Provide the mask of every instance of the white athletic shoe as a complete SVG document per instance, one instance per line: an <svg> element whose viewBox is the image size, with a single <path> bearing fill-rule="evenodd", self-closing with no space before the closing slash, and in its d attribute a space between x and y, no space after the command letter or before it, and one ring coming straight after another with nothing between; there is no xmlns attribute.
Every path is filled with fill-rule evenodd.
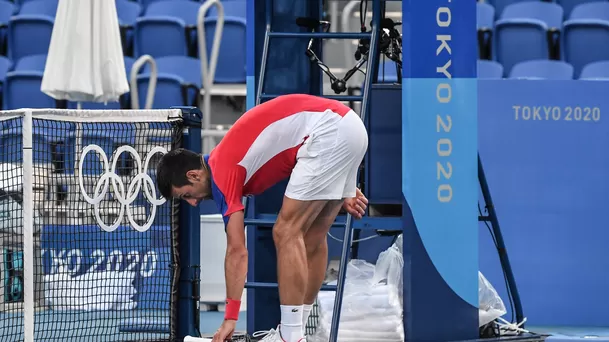
<svg viewBox="0 0 609 342"><path fill-rule="evenodd" d="M264 337L258 342L285 342L287 341L283 340L279 331L280 330L280 326L278 326L277 329L273 329L266 331L258 331L253 333L252 336L253 338ZM306 342L306 338L304 337L297 342Z"/></svg>

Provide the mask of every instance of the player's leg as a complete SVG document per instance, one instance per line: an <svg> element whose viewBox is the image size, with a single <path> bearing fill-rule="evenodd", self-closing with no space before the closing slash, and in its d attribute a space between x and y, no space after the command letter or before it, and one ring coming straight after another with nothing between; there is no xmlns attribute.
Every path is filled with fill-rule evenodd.
<svg viewBox="0 0 609 342"><path fill-rule="evenodd" d="M335 127L307 140L299 150L296 165L291 175L278 219L273 229L278 261L278 277L281 308L281 336L288 342L296 342L301 339L295 336L302 336L303 331L302 322L303 318L302 313L308 279L308 270L307 253L304 242L304 236L329 201L342 201L345 191L345 185L353 172L360 164L367 147L367 133L358 115L352 112L344 117ZM355 177L352 178L353 192L355 192ZM325 262L321 269L325 272Z"/></svg>
<svg viewBox="0 0 609 342"><path fill-rule="evenodd" d="M308 279L304 298L303 315L303 330L306 330L306 324L314 302L324 281L328 262L328 252L327 235L341 208L343 202L341 199L328 202L307 231L304 238L307 256L308 272Z"/></svg>
<svg viewBox="0 0 609 342"><path fill-rule="evenodd" d="M346 115L338 126L337 144L331 158L326 163L329 169L333 170L332 194L344 199L340 201L330 201L309 229L305 237L305 241L308 253L309 271L309 281L305 298L305 315L303 325L305 326L311 306L318 294L324 279L327 266L327 235L341 208L344 204L344 200L356 197L356 191L358 171L368 146L368 136L364 125L357 113L351 112ZM364 201L354 201L355 205L350 209L355 209L363 216L366 205Z"/></svg>
<svg viewBox="0 0 609 342"><path fill-rule="evenodd" d="M276 249L279 291L281 310L281 338L288 342L298 342L304 337L302 324L303 306L308 278L308 270L307 253L304 240L305 233L325 206L327 201L320 200L304 201L284 197L283 204L273 229L273 237Z"/></svg>
<svg viewBox="0 0 609 342"><path fill-rule="evenodd" d="M363 124L357 114L352 112L342 120L337 139L338 147L333 152L333 156L327 163L333 171L332 193L340 198L352 198L356 196L356 190L358 170L367 149L368 141L367 133ZM305 300L303 323L304 328L313 303L319 292L324 280L327 267L328 255L327 235L343 204L343 200L329 201L305 234L305 243L307 252L309 275Z"/></svg>

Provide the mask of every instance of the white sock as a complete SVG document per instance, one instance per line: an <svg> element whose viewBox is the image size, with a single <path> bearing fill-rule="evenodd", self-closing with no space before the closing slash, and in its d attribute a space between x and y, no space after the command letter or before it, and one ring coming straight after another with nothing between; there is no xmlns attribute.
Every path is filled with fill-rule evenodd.
<svg viewBox="0 0 609 342"><path fill-rule="evenodd" d="M303 305L303 319L302 321L303 335L306 335L306 327L310 313L311 313L313 307L312 303L311 305L304 304L306 305Z"/></svg>
<svg viewBox="0 0 609 342"><path fill-rule="evenodd" d="M281 313L281 321L280 332L282 339L288 342L298 342L303 337L303 329L302 325L303 317L303 305L298 306L280 305Z"/></svg>

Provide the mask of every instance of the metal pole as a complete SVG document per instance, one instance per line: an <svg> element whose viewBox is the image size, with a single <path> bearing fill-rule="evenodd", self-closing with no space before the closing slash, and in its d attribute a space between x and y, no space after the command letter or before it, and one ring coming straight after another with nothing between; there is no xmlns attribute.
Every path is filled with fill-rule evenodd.
<svg viewBox="0 0 609 342"><path fill-rule="evenodd" d="M342 304L347 268L348 258L351 245L352 235L352 229L351 225L352 219L351 215L347 215L343 240L343 247L339 269L339 273L336 292L330 334L330 342L337 342ZM367 114L369 97L373 74L376 70L376 63L378 47L377 46L377 38L380 28L380 0L373 0L373 11L372 28L371 41L367 70L364 87L362 106L360 115L363 121Z"/></svg>

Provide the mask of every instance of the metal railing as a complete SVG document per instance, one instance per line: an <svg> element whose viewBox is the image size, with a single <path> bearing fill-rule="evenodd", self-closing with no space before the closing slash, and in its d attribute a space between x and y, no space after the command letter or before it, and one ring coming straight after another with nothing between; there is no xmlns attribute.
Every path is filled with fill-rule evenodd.
<svg viewBox="0 0 609 342"><path fill-rule="evenodd" d="M203 95L202 112L202 127L201 131L202 147L202 152L207 153L212 149L215 144L214 137L223 137L228 130L226 129L211 129L211 99L217 63L224 25L224 9L222 3L218 0L206 0L199 9L197 20L197 31L199 51L199 55L201 62L202 83L203 87L202 91ZM211 53L208 61L207 44L205 33L205 17L211 6L216 6L217 10L217 19Z"/></svg>
<svg viewBox="0 0 609 342"><path fill-rule="evenodd" d="M135 61L130 72L131 104L132 109L140 109L139 102L139 93L137 83L137 78L141 68L147 63L149 63L151 68L150 77L145 105L144 109L151 109L153 105L158 75L158 71L156 63L153 57L149 55L143 55Z"/></svg>

